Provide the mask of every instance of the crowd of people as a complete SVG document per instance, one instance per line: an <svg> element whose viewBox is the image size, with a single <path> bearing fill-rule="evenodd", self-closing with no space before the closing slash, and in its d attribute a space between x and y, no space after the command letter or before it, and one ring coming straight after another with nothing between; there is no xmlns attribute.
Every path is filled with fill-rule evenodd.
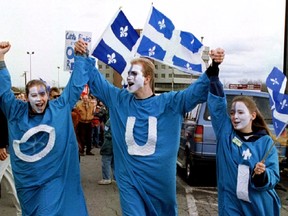
<svg viewBox="0 0 288 216"><path fill-rule="evenodd" d="M41 80L32 80L27 83L25 90L25 101L17 99L11 90L11 81L4 58L11 46L8 42L0 42L0 107L7 119L9 131L9 152L15 189L14 199L20 203L22 215L88 215L85 199L81 184L79 163L75 158L94 155L90 149L99 147L102 158L102 179L97 183L104 186L116 180L119 190L120 202L123 215L178 215L176 196L176 161L179 145L180 129L183 115L200 103L208 101L212 122L217 138L217 170L219 197L219 215L280 215L280 202L274 187L279 181L279 168L276 148L274 147L267 158L262 158L273 143L269 130L253 100L245 97L235 98L230 109L230 116L226 112L226 103L222 85L219 80L219 66L223 61L225 54L223 49L219 48L210 52L211 64L199 79L184 90L168 92L156 96L153 90L155 66L150 59L141 57L132 60L127 79L127 88L120 89L107 82L95 66L95 59L88 56L87 43L80 39L75 45L75 63L73 72L66 87L61 91L55 87L48 90L46 83ZM82 91L88 83L89 92ZM0 152L0 159L4 161L7 157L2 157ZM68 130L62 131L63 126Z"/></svg>

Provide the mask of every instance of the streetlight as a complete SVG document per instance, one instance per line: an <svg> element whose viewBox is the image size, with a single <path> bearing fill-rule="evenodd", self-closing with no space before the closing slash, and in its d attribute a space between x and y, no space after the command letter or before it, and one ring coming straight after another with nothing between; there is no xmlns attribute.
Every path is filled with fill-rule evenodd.
<svg viewBox="0 0 288 216"><path fill-rule="evenodd" d="M25 83L24 88L26 86L27 82L27 72L29 71L23 71L25 72L21 75L24 76Z"/></svg>
<svg viewBox="0 0 288 216"><path fill-rule="evenodd" d="M35 54L34 53L34 51L31 52L27 51L27 54L30 55L30 80L32 80L32 76L31 65L31 55Z"/></svg>
<svg viewBox="0 0 288 216"><path fill-rule="evenodd" d="M60 86L59 73L60 67L61 66L57 66L58 72L58 89Z"/></svg>

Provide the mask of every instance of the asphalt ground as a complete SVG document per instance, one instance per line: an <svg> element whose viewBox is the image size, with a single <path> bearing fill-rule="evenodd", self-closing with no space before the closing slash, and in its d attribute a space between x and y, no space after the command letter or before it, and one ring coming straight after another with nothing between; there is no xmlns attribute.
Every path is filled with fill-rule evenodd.
<svg viewBox="0 0 288 216"><path fill-rule="evenodd" d="M121 216L122 214L120 205L118 188L116 183L114 182L109 185L98 185L98 181L102 179L101 168L101 157L99 153L99 149L93 147L92 152L96 155L92 156L89 155L81 156L80 161L82 185L84 192L87 206L89 214L89 216ZM12 216L16 215L15 206L14 208L13 204L4 188L2 188L1 196L0 201L0 216ZM178 208L179 216L189 216L189 209L187 205L186 193L185 188L178 184L177 185L177 190Z"/></svg>
<svg viewBox="0 0 288 216"><path fill-rule="evenodd" d="M97 182L102 179L101 172L101 157L99 153L99 149L93 148L92 152L96 155L92 156L82 156L80 160L82 183L87 205L89 216L120 216L122 215L120 206L118 189L116 183L114 182L109 185L98 185ZM177 177L177 196L179 216L214 216L218 214L217 209L217 189L214 187L192 187L186 184L181 178ZM281 200L282 205L281 212L281 216L285 216L288 215L288 171L286 171L281 174L281 182L277 188L277 192ZM13 216L17 214L13 204L4 188L2 187L0 202L0 216Z"/></svg>

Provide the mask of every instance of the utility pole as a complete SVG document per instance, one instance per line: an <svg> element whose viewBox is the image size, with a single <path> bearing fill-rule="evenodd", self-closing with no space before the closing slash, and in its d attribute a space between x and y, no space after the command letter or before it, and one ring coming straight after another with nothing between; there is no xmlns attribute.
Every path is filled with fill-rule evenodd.
<svg viewBox="0 0 288 216"><path fill-rule="evenodd" d="M34 53L34 51L31 52L27 51L27 53L30 57L30 80L32 80L32 74L31 65L32 61L31 63L31 57Z"/></svg>
<svg viewBox="0 0 288 216"><path fill-rule="evenodd" d="M59 74L60 66L57 66L58 72L58 88L60 88L60 83Z"/></svg>
<svg viewBox="0 0 288 216"><path fill-rule="evenodd" d="M29 71L24 71L23 75L21 76L24 76L24 81L25 83L24 87L26 87L27 81L27 72Z"/></svg>

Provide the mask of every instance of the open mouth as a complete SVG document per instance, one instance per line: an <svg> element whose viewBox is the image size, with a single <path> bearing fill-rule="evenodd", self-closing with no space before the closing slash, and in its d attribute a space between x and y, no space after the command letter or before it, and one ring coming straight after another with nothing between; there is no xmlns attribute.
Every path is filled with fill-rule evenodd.
<svg viewBox="0 0 288 216"><path fill-rule="evenodd" d="M132 83L128 82L128 86L130 87L134 85L134 83Z"/></svg>
<svg viewBox="0 0 288 216"><path fill-rule="evenodd" d="M35 104L36 107L40 109L42 109L44 105L43 103L38 103L40 104Z"/></svg>

